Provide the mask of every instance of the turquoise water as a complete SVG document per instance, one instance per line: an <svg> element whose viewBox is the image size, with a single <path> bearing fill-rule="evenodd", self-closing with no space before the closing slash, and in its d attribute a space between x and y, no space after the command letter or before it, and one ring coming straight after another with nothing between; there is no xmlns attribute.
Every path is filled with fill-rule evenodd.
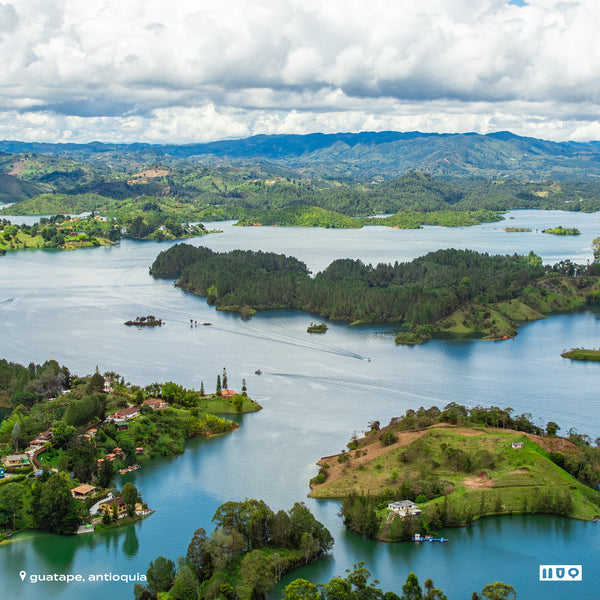
<svg viewBox="0 0 600 600"><path fill-rule="evenodd" d="M598 345L600 326L595 312L556 316L521 327L515 341L498 342L434 340L420 347L395 347L392 325L355 327L333 322L323 336L306 335L306 326L316 317L295 311L271 311L247 320L217 312L203 300L174 288L171 281L151 279L147 269L158 252L170 244L124 241L120 246L66 252L28 251L0 257L0 337L3 357L24 364L54 358L80 374L113 369L135 384L172 380L190 387L211 389L224 365L228 370L230 387L240 388L242 377L247 380L249 394L265 407L261 412L240 417L241 429L226 437L192 442L183 456L155 461L118 480L119 486L131 479L156 513L144 521L119 531L72 538L27 532L0 546L3 589L13 598L131 598L132 583L22 583L18 573L144 574L150 561L160 554L173 558L184 553L195 528L212 529L210 518L221 502L252 497L264 499L273 509L288 508L296 501L305 501L337 540L332 555L289 576L325 581L363 559L384 588L399 591L409 571L415 571L421 580L430 577L453 600L467 598L491 581L502 580L515 586L520 598L583 599L600 597L600 577L594 570L600 537L597 525L549 517L512 517L482 520L469 529L446 530L448 545L379 544L343 530L337 502L308 500L308 480L316 473L315 460L343 449L355 429L360 433L373 418L385 423L409 409L457 402L469 405L497 405L532 414L540 426L553 419L566 431L571 427L596 439L600 434L600 418L597 411L598 365L575 363L559 357L564 348ZM492 253L537 252L547 262L568 258L581 262L591 259L590 241L600 233L600 214L517 211L514 220L472 228L405 231L389 229L333 230L223 227L225 232L192 241L222 250L240 248L271 250L299 256L315 272L337 257L356 257L368 262L407 260L438 248L467 247ZM583 564L582 583L539 583L538 564ZM167 322L162 328L140 330L124 327L123 321L150 312ZM550 225L578 226L583 236L560 238L539 233ZM504 233L506 225L534 228L531 233ZM214 325L190 329L189 318Z"/></svg>

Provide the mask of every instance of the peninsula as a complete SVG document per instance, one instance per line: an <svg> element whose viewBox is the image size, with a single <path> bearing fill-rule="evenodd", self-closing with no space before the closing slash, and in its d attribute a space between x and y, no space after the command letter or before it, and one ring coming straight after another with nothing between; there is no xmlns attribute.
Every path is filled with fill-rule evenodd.
<svg viewBox="0 0 600 600"><path fill-rule="evenodd" d="M51 360L41 365L31 363L28 367L0 360L0 374L3 384L0 390L0 406L11 410L0 426L0 535L32 527L58 533L73 533L80 523L108 526L122 518L135 519L149 514L136 495L109 496L110 485L117 474L140 468L146 460L183 453L188 439L228 433L240 427L235 422L215 415L247 413L260 410L261 406L247 396L245 379L239 393L230 388L226 368L217 376L216 393L205 393L203 382L199 391L190 390L173 382L155 383L143 388L125 383L124 378L113 372L82 377L73 376L67 368ZM33 485L37 479L43 485Z"/></svg>
<svg viewBox="0 0 600 600"><path fill-rule="evenodd" d="M526 256L492 256L474 251L450 249L433 252L407 263L368 265L359 260L338 259L312 278L305 264L293 257L271 253L236 250L225 253L215 252L207 248L178 244L158 255L150 269L152 275L176 278L176 286L203 297L218 310L237 312L250 317L255 311L275 308L295 308L331 319L345 320L351 323L396 322L401 330L395 339L397 343L418 344L438 334L499 340L513 338L520 323L543 318L548 314L573 310L600 299L600 264L576 265L567 260L544 268L540 258L531 252Z"/></svg>
<svg viewBox="0 0 600 600"><path fill-rule="evenodd" d="M340 454L321 458L319 474L311 480L311 497L343 499L342 512L346 526L370 537L386 541L408 541L416 534L430 534L442 527L469 525L478 518L495 515L548 513L586 520L597 520L600 516L600 493L596 490L600 477L600 449L591 447L588 437L572 433L566 438L556 436L559 426L550 421L544 430L534 425L528 415L511 415L511 409L467 407L451 403L441 411L436 407L407 412L404 417L393 419L387 427L381 427L377 421L370 423L370 430L361 438L354 437Z"/></svg>
<svg viewBox="0 0 600 600"><path fill-rule="evenodd" d="M229 501L218 507L212 519L217 527L209 536L203 528L196 530L188 546L186 555L181 557L176 562L159 555L149 566L146 576L147 585L137 584L134 589L136 598L193 598L207 600L218 597L231 598L264 598L284 573L314 561L332 549L334 540L329 531L317 520L303 503L296 502L289 511L280 510L275 513L264 501L247 498L242 502Z"/></svg>

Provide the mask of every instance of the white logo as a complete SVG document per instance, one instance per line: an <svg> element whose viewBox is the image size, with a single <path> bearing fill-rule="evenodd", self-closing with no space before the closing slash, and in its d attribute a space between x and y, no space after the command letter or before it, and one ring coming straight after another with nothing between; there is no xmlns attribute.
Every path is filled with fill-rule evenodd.
<svg viewBox="0 0 600 600"><path fill-rule="evenodd" d="M539 570L539 581L582 581L582 565L540 565Z"/></svg>

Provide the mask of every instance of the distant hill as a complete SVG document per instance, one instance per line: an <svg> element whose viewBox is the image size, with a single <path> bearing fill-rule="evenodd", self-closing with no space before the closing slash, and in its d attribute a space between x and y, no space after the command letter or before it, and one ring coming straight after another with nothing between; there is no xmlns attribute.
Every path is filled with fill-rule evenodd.
<svg viewBox="0 0 600 600"><path fill-rule="evenodd" d="M7 153L31 152L90 163L115 165L119 157L143 162L153 161L188 160L207 164L268 164L301 172L305 175L367 180L378 175L390 180L412 169L438 176L501 178L532 180L594 179L600 177L600 142L553 142L501 132L484 135L473 133L449 134L389 131L353 133L293 135L259 135L237 140L227 140L201 144L174 145L128 144L107 144L96 142L85 144L59 144L0 141L0 151Z"/></svg>
<svg viewBox="0 0 600 600"><path fill-rule="evenodd" d="M14 176L6 174L0 174L0 203L6 203L15 202L33 197L46 191L43 187L30 182L21 180Z"/></svg>

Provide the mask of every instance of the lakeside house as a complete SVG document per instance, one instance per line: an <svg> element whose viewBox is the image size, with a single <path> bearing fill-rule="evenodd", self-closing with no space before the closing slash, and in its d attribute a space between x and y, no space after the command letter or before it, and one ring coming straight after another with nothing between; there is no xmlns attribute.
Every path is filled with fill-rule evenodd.
<svg viewBox="0 0 600 600"><path fill-rule="evenodd" d="M159 399L155 398L151 398L144 401L143 400L143 405L151 407L153 410L157 410L164 409L168 407L167 403Z"/></svg>
<svg viewBox="0 0 600 600"><path fill-rule="evenodd" d="M222 389L220 393L221 397L226 398L233 398L236 394L236 392L234 390L230 389Z"/></svg>
<svg viewBox="0 0 600 600"><path fill-rule="evenodd" d="M113 389L112 384L115 383L115 380L110 378L106 378L104 381L103 391L106 393L112 393Z"/></svg>
<svg viewBox="0 0 600 600"><path fill-rule="evenodd" d="M30 462L29 456L26 454L16 454L14 455L8 455L2 458L2 463L4 466L6 471L21 467L29 466Z"/></svg>
<svg viewBox="0 0 600 600"><path fill-rule="evenodd" d="M387 505L387 508L401 517L412 516L416 516L420 515L422 511L419 509L415 503L409 500L398 501L392 502Z"/></svg>
<svg viewBox="0 0 600 600"><path fill-rule="evenodd" d="M70 490L72 495L75 500L85 500L93 495L97 488L93 486L85 484L82 484Z"/></svg>
<svg viewBox="0 0 600 600"><path fill-rule="evenodd" d="M116 508L116 518L120 518L126 515L127 511L127 507L121 496L114 498L110 498L99 503L97 511L103 515L106 513L113 518L113 513ZM143 510L143 505L138 501L135 506L135 510L139 511Z"/></svg>

